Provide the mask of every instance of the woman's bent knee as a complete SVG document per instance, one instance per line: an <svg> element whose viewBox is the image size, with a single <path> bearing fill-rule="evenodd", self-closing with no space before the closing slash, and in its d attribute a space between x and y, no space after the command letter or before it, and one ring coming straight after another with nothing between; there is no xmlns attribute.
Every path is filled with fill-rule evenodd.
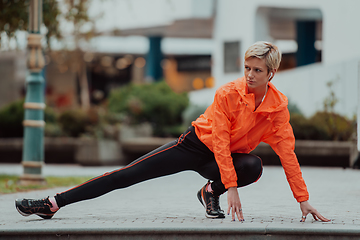
<svg viewBox="0 0 360 240"><path fill-rule="evenodd" d="M246 174L249 179L250 177L252 181L257 181L260 177L262 173L263 168L262 166L262 162L261 158L255 155L249 154L234 154L233 156L233 160L234 166L237 172L244 174Z"/></svg>

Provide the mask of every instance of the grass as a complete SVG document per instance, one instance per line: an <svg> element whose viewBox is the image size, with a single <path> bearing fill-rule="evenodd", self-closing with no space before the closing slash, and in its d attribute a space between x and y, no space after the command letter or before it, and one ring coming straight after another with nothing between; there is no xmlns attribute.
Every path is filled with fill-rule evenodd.
<svg viewBox="0 0 360 240"><path fill-rule="evenodd" d="M45 176L46 184L42 185L34 185L24 186L19 184L20 177L16 175L6 175L0 174L0 194L6 194L18 192L22 192L34 190L39 190L52 188L57 187L61 187L72 186L80 184L88 180L93 177L88 177L84 176L80 177L56 177L52 176L46 177Z"/></svg>

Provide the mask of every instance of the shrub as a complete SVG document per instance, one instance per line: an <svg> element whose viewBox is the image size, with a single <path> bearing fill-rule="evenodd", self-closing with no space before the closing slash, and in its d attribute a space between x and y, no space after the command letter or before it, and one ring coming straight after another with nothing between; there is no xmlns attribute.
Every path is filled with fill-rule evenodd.
<svg viewBox="0 0 360 240"><path fill-rule="evenodd" d="M345 141L350 140L352 136L356 131L355 126L355 122L353 121L348 120L347 118L336 113L330 112L318 112L313 116L311 117L309 121L321 128L329 135L331 140L341 141Z"/></svg>
<svg viewBox="0 0 360 240"><path fill-rule="evenodd" d="M346 141L351 140L352 135L356 132L355 122L349 120L345 117L338 114L326 112L316 112L312 117L308 119L300 114L291 114L290 122L293 128L294 134L296 139L309 140L327 140Z"/></svg>
<svg viewBox="0 0 360 240"><path fill-rule="evenodd" d="M5 106L1 109L0 110L0 137L5 138L18 137L22 137L23 135L23 127L22 123L24 119L24 107L23 109L24 100L22 99L13 102Z"/></svg>
<svg viewBox="0 0 360 240"><path fill-rule="evenodd" d="M24 102L24 98L13 102L0 109L0 138L8 138L23 137L23 127L22 123L24 119L24 115L25 111L23 106ZM57 135L61 135L60 134L57 124L57 115L55 111L50 107L46 107L44 111L44 121L46 122L45 129L45 135L50 132L50 136Z"/></svg>
<svg viewBox="0 0 360 240"><path fill-rule="evenodd" d="M293 113L295 114L291 114L290 123L293 129L294 134L296 139L303 140L329 140L331 139L329 135L320 124L316 123L314 123L308 119L303 116L304 115Z"/></svg>
<svg viewBox="0 0 360 240"><path fill-rule="evenodd" d="M47 124L55 124L57 123L57 119L58 115L54 110L54 109L50 107L46 107L44 111L44 120L46 123Z"/></svg>
<svg viewBox="0 0 360 240"><path fill-rule="evenodd" d="M89 123L89 120L87 115L84 111L80 110L67 110L63 112L59 115L58 121L60 126L63 132L67 135L73 137L78 137L82 134L86 132L86 128Z"/></svg>
<svg viewBox="0 0 360 240"><path fill-rule="evenodd" d="M109 109L111 112L123 114L129 120L131 124L138 124L144 122L149 122L153 125L154 131L154 135L159 136L173 136L167 129L171 129L170 127L182 124L182 119L181 115L189 103L189 100L186 93L178 94L172 91L170 87L163 81L154 83L141 85L131 84L114 90L110 93L109 100Z"/></svg>

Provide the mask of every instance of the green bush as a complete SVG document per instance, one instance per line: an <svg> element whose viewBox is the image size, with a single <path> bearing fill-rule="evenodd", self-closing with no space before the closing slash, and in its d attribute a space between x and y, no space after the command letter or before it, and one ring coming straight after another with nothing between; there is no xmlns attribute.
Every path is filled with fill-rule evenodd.
<svg viewBox="0 0 360 240"><path fill-rule="evenodd" d="M182 119L181 115L182 113L188 105L189 101L186 93L178 94L172 91L170 87L163 81L154 83L141 85L131 84L114 90L110 93L109 100L109 110L114 113L122 114L129 119L131 124L138 124L144 122L150 122L153 126L155 136L172 136L168 129L176 125L180 125L182 123Z"/></svg>
<svg viewBox="0 0 360 240"><path fill-rule="evenodd" d="M24 119L24 113L25 111L23 106L24 104L24 99L20 99L13 102L3 107L0 111L0 138L10 138L23 137L23 127L22 123ZM46 124L53 125L57 125L57 115L53 109L47 106L44 112L44 120Z"/></svg>
<svg viewBox="0 0 360 240"><path fill-rule="evenodd" d="M294 133L296 139L307 140L329 140L346 141L351 140L352 135L356 132L355 122L349 120L343 116L334 113L324 112L318 112L308 119L300 114L291 114L290 123L292 125Z"/></svg>
<svg viewBox="0 0 360 240"><path fill-rule="evenodd" d="M320 128L321 128L329 135L331 140L341 141L345 141L350 140L352 136L356 131L355 126L356 126L355 121L351 121L347 119L347 118L336 113L330 112L318 112L308 120L312 122L312 123Z"/></svg>
<svg viewBox="0 0 360 240"><path fill-rule="evenodd" d="M50 107L46 107L44 111L44 120L46 123L47 124L55 124L57 123L57 119L58 115L54 110L54 109Z"/></svg>
<svg viewBox="0 0 360 240"><path fill-rule="evenodd" d="M78 137L82 134L86 132L86 128L89 124L90 121L87 114L84 111L80 110L66 110L60 114L59 119L58 117L58 122L62 130L67 136L74 137Z"/></svg>
<svg viewBox="0 0 360 240"><path fill-rule="evenodd" d="M290 123L293 129L294 134L296 139L303 140L329 140L331 139L329 135L324 129L321 125L318 124L311 121L300 114L293 113L292 115L291 113Z"/></svg>
<svg viewBox="0 0 360 240"><path fill-rule="evenodd" d="M5 106L1 109L0 110L0 137L3 138L22 137L23 135L23 127L22 123L24 119L24 107L23 109L24 100L22 99L13 102Z"/></svg>

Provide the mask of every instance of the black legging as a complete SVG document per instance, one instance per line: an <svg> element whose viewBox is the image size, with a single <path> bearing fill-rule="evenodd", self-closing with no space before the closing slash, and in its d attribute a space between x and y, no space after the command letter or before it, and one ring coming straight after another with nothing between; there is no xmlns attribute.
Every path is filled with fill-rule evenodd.
<svg viewBox="0 0 360 240"><path fill-rule="evenodd" d="M196 135L194 127L190 126L178 139L167 144L137 159L125 167L102 175L94 178L80 185L55 196L58 206L62 207L66 205L80 201L97 197L116 189L124 188L143 181L172 174L187 170L193 170L197 172L205 178L214 181L211 185L215 195L222 195L226 190L220 178L220 172L213 153L200 141ZM238 187L243 187L258 180L262 173L262 162L260 158L254 155L239 153L233 153L232 156L234 165L238 179L237 181Z"/></svg>

